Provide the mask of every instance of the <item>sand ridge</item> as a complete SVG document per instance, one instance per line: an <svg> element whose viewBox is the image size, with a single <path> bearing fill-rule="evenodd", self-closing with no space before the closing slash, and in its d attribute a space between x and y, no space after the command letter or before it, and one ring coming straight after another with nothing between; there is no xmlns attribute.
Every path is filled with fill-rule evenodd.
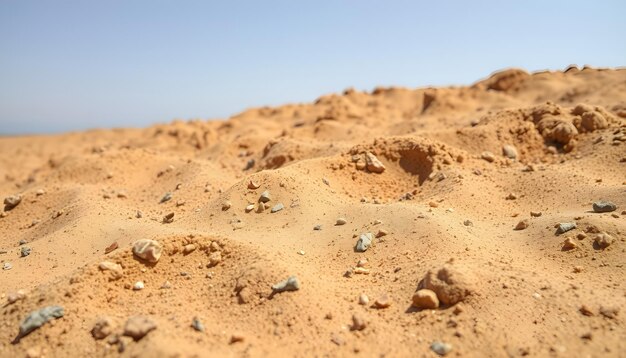
<svg viewBox="0 0 626 358"><path fill-rule="evenodd" d="M626 175L626 70L582 68L532 73L516 69L499 72L470 86L438 88L377 88L370 93L353 90L322 96L316 102L250 109L225 121L180 120L143 129L96 130L55 135L0 138L1 197L19 196L18 205L6 205L0 219L0 265L11 267L0 271L0 293L4 301L0 322L0 351L2 356L353 356L435 356L437 352L451 356L619 356L626 348L625 311ZM33 310L56 305L64 307L63 317L54 319L17 340L20 322ZM134 242L144 239L156 240L163 248L157 263L146 262L132 253ZM143 316L157 327L138 339L124 333L128 318ZM412 304L415 291L424 288L435 291L441 306L424 310ZM271 286L294 275L299 281L299 290L277 293ZM617 209L598 214L591 205L601 199L613 203ZM372 233L370 246L363 252L356 252L357 239L364 233ZM574 230L557 234L558 223L576 223ZM105 331L101 340L93 336L94 325ZM259 200L266 190L271 197L266 204ZM202 323L203 331L191 326L194 320ZM514 230L520 221L525 221L524 230ZM133 289L141 281L144 289Z"/></svg>

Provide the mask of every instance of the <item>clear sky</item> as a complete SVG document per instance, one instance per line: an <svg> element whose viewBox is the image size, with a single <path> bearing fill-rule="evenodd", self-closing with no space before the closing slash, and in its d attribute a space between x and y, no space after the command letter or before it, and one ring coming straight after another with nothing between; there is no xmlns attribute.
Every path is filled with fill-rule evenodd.
<svg viewBox="0 0 626 358"><path fill-rule="evenodd" d="M349 86L368 91L378 85L422 86L472 83L496 70L508 67L521 67L528 70L561 69L572 63L614 67L626 65L626 0L604 1L370 1L366 0L300 1L162 1L154 0L58 1L0 0L0 133L42 133L99 127L140 126L182 118L224 118L250 107L312 101L322 94L341 91Z"/></svg>

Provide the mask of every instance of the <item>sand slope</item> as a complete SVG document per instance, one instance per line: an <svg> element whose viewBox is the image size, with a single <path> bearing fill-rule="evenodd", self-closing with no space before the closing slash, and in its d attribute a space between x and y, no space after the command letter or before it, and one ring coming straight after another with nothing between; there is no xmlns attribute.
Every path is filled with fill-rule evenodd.
<svg viewBox="0 0 626 358"><path fill-rule="evenodd" d="M406 89L381 87L368 94L352 90L319 98L315 103L251 109L225 121L180 121L139 130L99 130L59 135L0 138L0 194L22 196L16 207L6 208L0 219L0 264L11 263L12 269L0 271L0 292L5 303L1 310L0 351L2 356L179 356L435 356L430 347L433 340L452 344L451 356L621 356L626 350L626 267L626 70L585 69L529 74L521 70L503 71L467 87ZM468 293L462 302L432 310L412 307L412 296L428 271L446 266L458 274L452 279ZM29 312L50 305L63 306L64 315L16 341L20 323ZM157 264L148 264L133 255L131 245L139 239L155 239L163 245L163 254ZM136 315L148 316L158 327L138 341L122 335L127 318ZM294 274L300 281L300 290L273 294L270 286ZM90 332L98 318L106 316L113 323L110 336L96 340ZM381 232L366 253L354 251L359 234ZM615 203L617 211L593 213L592 203L602 199ZM121 279L98 267L103 260L122 265ZM381 174L365 163L368 151L386 167ZM576 222L577 229L556 235L555 223ZM268 209L260 211L258 199L266 189L271 195ZM613 239L605 249L593 242L601 232ZM517 159L507 158L502 150L507 144L516 148ZM357 274L353 269L366 257L368 274ZM385 294L391 306L377 309L374 302ZM352 329L354 315L366 323L363 330ZM206 329L200 333L190 326L196 316ZM526 230L513 230L520 220L529 221ZM562 243L570 237L576 248L565 250ZM361 293L370 297L367 305L358 304ZM141 291L131 288L139 280L146 285ZM26 297L9 304L21 289ZM104 250L115 242L119 247L106 255ZM175 213L171 223L162 222L167 213ZM284 209L274 213L269 209L282 202ZM20 257L24 245L32 250L28 256ZM182 252L189 243L196 247L193 252ZM160 203L168 191L172 200ZM334 225L340 216L348 223Z"/></svg>

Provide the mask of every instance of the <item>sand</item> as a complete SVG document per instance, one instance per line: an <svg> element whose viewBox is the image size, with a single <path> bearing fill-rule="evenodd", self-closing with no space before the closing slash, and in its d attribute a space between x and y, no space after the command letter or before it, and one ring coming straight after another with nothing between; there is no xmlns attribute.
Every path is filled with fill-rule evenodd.
<svg viewBox="0 0 626 358"><path fill-rule="evenodd" d="M181 121L140 129L96 130L55 135L0 138L0 195L22 197L19 205L5 207L0 222L0 266L10 263L12 269L0 270L0 355L6 357L37 356L275 356L436 356L434 349L449 356L622 356L626 350L626 70L573 68L529 74L522 70L505 70L466 87L426 88L376 88L371 94L354 90L322 96L312 103L250 109L225 121ZM19 325L30 312L49 306L61 306L64 315L19 338ZM133 255L133 243L143 239L155 240L163 248L157 263ZM295 276L298 288L274 293L271 286ZM435 309L412 306L417 288L431 288L415 300L441 304ZM593 212L593 203L601 199L615 204L616 211ZM365 233L372 233L365 252L357 252L357 240ZM558 223L575 223L577 228L557 235ZM266 190L270 196L266 204L258 200ZM139 335L145 321L154 327Z"/></svg>

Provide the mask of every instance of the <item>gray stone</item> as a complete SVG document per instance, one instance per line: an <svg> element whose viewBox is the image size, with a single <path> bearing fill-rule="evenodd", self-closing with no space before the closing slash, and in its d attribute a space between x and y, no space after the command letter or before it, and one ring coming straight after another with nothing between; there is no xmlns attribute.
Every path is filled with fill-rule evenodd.
<svg viewBox="0 0 626 358"><path fill-rule="evenodd" d="M508 158L511 159L516 159L518 156L518 154L517 150L514 146L510 145L504 145L502 149L503 155Z"/></svg>
<svg viewBox="0 0 626 358"><path fill-rule="evenodd" d="M22 198L20 195L12 195L14 196L9 196L4 199L5 210L10 210L17 206L21 202Z"/></svg>
<svg viewBox="0 0 626 358"><path fill-rule="evenodd" d="M284 205L281 203L277 203L273 208L272 206L271 213L275 213L284 209Z"/></svg>
<svg viewBox="0 0 626 358"><path fill-rule="evenodd" d="M19 333L18 337L21 338L25 336L44 325L47 322L51 320L63 317L64 313L63 307L57 306L48 306L36 311L31 312L22 322L20 325Z"/></svg>
<svg viewBox="0 0 626 358"><path fill-rule="evenodd" d="M202 322L196 317L195 316L192 320L191 326L197 331L200 332L204 332L205 330L205 328Z"/></svg>
<svg viewBox="0 0 626 358"><path fill-rule="evenodd" d="M356 251L359 252L365 252L371 245L373 237L373 233L364 233L366 234L361 234L356 244Z"/></svg>
<svg viewBox="0 0 626 358"><path fill-rule="evenodd" d="M259 202L264 203L269 202L271 200L271 196L269 192L269 191L265 190L261 195L259 199Z"/></svg>
<svg viewBox="0 0 626 358"><path fill-rule="evenodd" d="M27 246L23 246L20 251L21 257L25 257L31 254L31 248Z"/></svg>
<svg viewBox="0 0 626 358"><path fill-rule="evenodd" d="M574 229L577 227L576 223L559 223L557 226L557 234L562 234L566 232Z"/></svg>
<svg viewBox="0 0 626 358"><path fill-rule="evenodd" d="M272 290L277 293L279 293L287 291L294 291L299 290L300 286L300 284L296 276L290 276L289 278L272 286Z"/></svg>
<svg viewBox="0 0 626 358"><path fill-rule="evenodd" d="M451 352L452 348L451 344L438 341L434 341L430 346L431 350L441 356L444 356Z"/></svg>
<svg viewBox="0 0 626 358"><path fill-rule="evenodd" d="M3 270L11 270L13 266L12 265L10 262L5 262L3 266Z"/></svg>
<svg viewBox="0 0 626 358"><path fill-rule="evenodd" d="M315 225L313 229L317 231L322 230L322 225L318 224L319 225Z"/></svg>
<svg viewBox="0 0 626 358"><path fill-rule="evenodd" d="M617 207L614 203L607 201L597 201L593 203L593 211L598 213L602 213L616 211Z"/></svg>
<svg viewBox="0 0 626 358"><path fill-rule="evenodd" d="M25 245L27 242L27 240L23 239L22 239L17 243L21 246L21 245Z"/></svg>
<svg viewBox="0 0 626 358"><path fill-rule="evenodd" d="M163 203L168 201L172 199L172 194L169 192L168 192L161 198L160 203Z"/></svg>

